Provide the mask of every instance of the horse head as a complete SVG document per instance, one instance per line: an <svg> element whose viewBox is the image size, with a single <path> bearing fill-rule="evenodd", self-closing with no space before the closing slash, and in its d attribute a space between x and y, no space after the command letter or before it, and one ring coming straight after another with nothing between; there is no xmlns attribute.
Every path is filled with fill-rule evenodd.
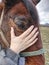
<svg viewBox="0 0 49 65"><path fill-rule="evenodd" d="M39 20L37 11L35 5L36 7L37 3L41 0L16 0L18 1L14 0L6 0L5 2L4 0L5 6L4 11L4 15L1 27L2 33L3 31L3 37L5 38L5 42L2 38L1 36L0 38L0 42L4 48L11 46L10 45L10 38L11 40L10 35L10 31L11 29L9 28L13 27L14 29L15 35L18 36L21 34L32 25L34 25L34 27L38 27L39 32L40 32L39 27ZM44 65L45 64L44 59L44 55L42 54L39 55L30 57L26 57L26 65ZM42 48L43 48L42 45L42 43L40 33L39 33L38 37L38 41L33 45L27 49L21 52L22 53L23 52L27 52L36 51ZM5 43L6 42L8 43ZM3 44L4 44L4 45L3 46ZM37 59L38 59L38 60L37 61Z"/></svg>

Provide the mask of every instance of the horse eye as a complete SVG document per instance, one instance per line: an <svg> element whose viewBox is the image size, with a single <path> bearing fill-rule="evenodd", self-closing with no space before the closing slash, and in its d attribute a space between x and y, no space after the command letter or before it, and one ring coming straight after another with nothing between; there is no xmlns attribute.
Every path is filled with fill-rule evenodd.
<svg viewBox="0 0 49 65"><path fill-rule="evenodd" d="M25 21L23 20L25 19L17 19L16 17L15 22L16 26L17 25L19 29L24 30L28 29L27 28L27 24L29 24Z"/></svg>
<svg viewBox="0 0 49 65"><path fill-rule="evenodd" d="M19 28L23 30L26 29L26 25L22 22L24 21L17 21L16 24L18 27Z"/></svg>
<svg viewBox="0 0 49 65"><path fill-rule="evenodd" d="M28 20L23 16L18 16L16 17L15 17L14 21L18 28L22 30L26 30L28 25Z"/></svg>

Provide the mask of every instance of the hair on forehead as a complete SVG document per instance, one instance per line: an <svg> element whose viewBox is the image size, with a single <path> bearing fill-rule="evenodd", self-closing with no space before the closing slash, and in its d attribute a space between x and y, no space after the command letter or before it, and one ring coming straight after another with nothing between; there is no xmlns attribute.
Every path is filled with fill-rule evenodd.
<svg viewBox="0 0 49 65"><path fill-rule="evenodd" d="M20 2L20 0L5 0L5 6L8 10L9 9L15 5L15 4Z"/></svg>

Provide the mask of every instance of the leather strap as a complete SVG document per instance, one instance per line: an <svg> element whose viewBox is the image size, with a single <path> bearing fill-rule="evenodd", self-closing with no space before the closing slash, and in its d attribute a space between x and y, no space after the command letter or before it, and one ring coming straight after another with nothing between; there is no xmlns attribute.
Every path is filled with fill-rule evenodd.
<svg viewBox="0 0 49 65"><path fill-rule="evenodd" d="M4 35L3 30L2 32L1 26L3 21L4 11L4 7L1 14L0 23L0 34L3 41L6 46L9 47L9 44Z"/></svg>
<svg viewBox="0 0 49 65"><path fill-rule="evenodd" d="M36 51L28 52L24 52L20 53L20 56L23 57L34 56L40 55L44 53L45 51L43 48L41 49Z"/></svg>

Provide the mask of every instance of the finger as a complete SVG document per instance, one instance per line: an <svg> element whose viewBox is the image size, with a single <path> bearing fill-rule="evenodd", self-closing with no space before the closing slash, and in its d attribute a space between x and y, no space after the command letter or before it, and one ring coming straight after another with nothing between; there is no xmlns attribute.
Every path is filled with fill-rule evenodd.
<svg viewBox="0 0 49 65"><path fill-rule="evenodd" d="M33 45L37 42L38 38L36 38L33 42L25 46L21 49L22 51L28 48Z"/></svg>
<svg viewBox="0 0 49 65"><path fill-rule="evenodd" d="M26 45L26 49L27 48L33 45L37 42L38 38L35 39L35 40L30 43L31 44Z"/></svg>
<svg viewBox="0 0 49 65"><path fill-rule="evenodd" d="M32 42L33 42L34 38L35 40L39 33L40 32L38 32L36 33L35 34L31 39L27 41L28 44Z"/></svg>
<svg viewBox="0 0 49 65"><path fill-rule="evenodd" d="M34 36L34 35L38 29L39 28L35 28L25 39L27 41Z"/></svg>
<svg viewBox="0 0 49 65"><path fill-rule="evenodd" d="M11 27L11 38L14 38L15 36L13 27Z"/></svg>
<svg viewBox="0 0 49 65"><path fill-rule="evenodd" d="M31 32L34 27L33 25L30 27L21 35L19 37L23 39L24 38Z"/></svg>

